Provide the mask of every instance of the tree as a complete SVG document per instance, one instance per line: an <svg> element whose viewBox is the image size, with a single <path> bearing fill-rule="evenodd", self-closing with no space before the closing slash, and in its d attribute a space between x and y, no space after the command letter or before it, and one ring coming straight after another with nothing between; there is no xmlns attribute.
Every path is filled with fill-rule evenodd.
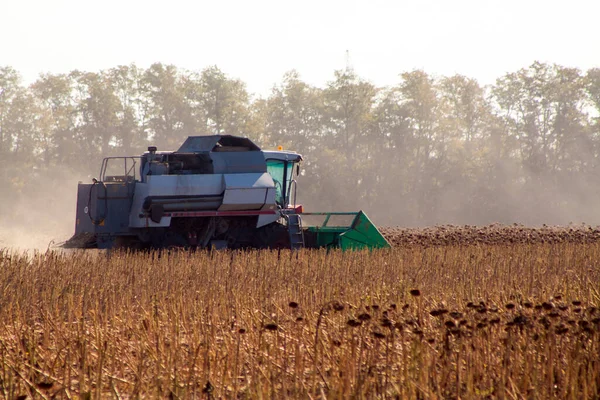
<svg viewBox="0 0 600 400"><path fill-rule="evenodd" d="M58 163L75 167L83 164L87 153L82 152L81 144L77 137L76 129L77 125L77 106L73 97L73 81L70 76L63 74L43 74L31 85L30 89L40 106L45 123L39 134L39 139L41 155L46 163Z"/></svg>
<svg viewBox="0 0 600 400"><path fill-rule="evenodd" d="M584 80L579 70L536 62L529 67L507 75L499 79L492 91L500 115L516 146L522 167L518 174L522 178L520 200L529 207L536 210L535 217L538 220L548 219L578 203L580 190L579 183L589 171L591 164L595 163L594 149L598 147L589 135L588 119L585 111L586 103Z"/></svg>
<svg viewBox="0 0 600 400"><path fill-rule="evenodd" d="M123 108L115 93L109 74L102 73L83 73L73 72L71 75L75 83L76 91L81 95L78 104L78 111L82 122L79 128L82 144L85 143L88 159L99 161L103 157L111 155L117 141L120 125L118 114Z"/></svg>
<svg viewBox="0 0 600 400"><path fill-rule="evenodd" d="M21 78L17 71L8 66L0 67L0 155L11 151L13 146L13 133L8 126L11 122L10 118L10 114L13 113L14 103L16 99L23 95L23 89L20 84Z"/></svg>
<svg viewBox="0 0 600 400"><path fill-rule="evenodd" d="M586 92L588 96L591 103L595 110L595 122L597 123L600 117L600 68L593 68L588 70L585 77L585 84Z"/></svg>
<svg viewBox="0 0 600 400"><path fill-rule="evenodd" d="M120 109L117 113L119 124L115 137L115 141L122 149L124 154L130 154L137 148L143 147L147 140L147 131L150 105L148 99L144 96L142 87L143 71L133 64L126 66L118 66L107 71L114 94L119 99Z"/></svg>
<svg viewBox="0 0 600 400"><path fill-rule="evenodd" d="M375 97L378 91L376 87L370 83L361 79L351 70L337 70L334 74L336 80L329 82L324 94L325 110L328 121L328 130L327 135L332 139L328 142L336 147L340 146L350 154L355 155L359 146L368 143L367 134L373 120L372 110Z"/></svg>
<svg viewBox="0 0 600 400"><path fill-rule="evenodd" d="M302 81L297 71L291 71L285 74L281 85L274 87L267 101L267 122L266 129L271 145L279 145L292 146L300 152L313 151L318 147L323 132L324 114L322 90L311 86Z"/></svg>
<svg viewBox="0 0 600 400"><path fill-rule="evenodd" d="M247 128L250 121L249 106L249 97L244 83L239 80L229 78L219 69L215 66L204 69L200 75L201 93L201 104L206 116L206 123L207 133L214 134L247 135Z"/></svg>
<svg viewBox="0 0 600 400"><path fill-rule="evenodd" d="M584 110L585 106L584 81L579 70L536 62L526 69L522 69L515 73L508 74L498 80L493 90L493 94L499 108L500 115L504 120L510 132L518 141L520 154L530 177L540 177L544 174L571 167L567 165L579 157L576 144L585 142L583 131L587 119Z"/></svg>
<svg viewBox="0 0 600 400"><path fill-rule="evenodd" d="M0 185L3 189L0 193L0 201L3 205L3 214L8 217L12 214L11 206L16 206L19 195L25 186L36 174L36 167L41 166L36 156L37 151L35 137L39 124L40 111L36 106L35 102L30 93L21 84L21 77L12 67L1 67L0 72Z"/></svg>
<svg viewBox="0 0 600 400"><path fill-rule="evenodd" d="M408 221L414 211L412 199L413 195L409 187L412 180L412 172L409 167L414 161L414 155L415 141L410 128L409 113L403 106L402 93L397 86L382 91L373 111L374 125L370 135L371 140L378 145L374 151L371 179L367 184L371 193L380 194L370 196L370 206L376 210L386 210L386 218L397 220ZM391 198L395 204L402 204L402 207L390 207ZM381 188L385 188L383 195Z"/></svg>
<svg viewBox="0 0 600 400"><path fill-rule="evenodd" d="M184 123L190 113L190 109L185 100L183 84L176 67L172 65L164 65L160 63L155 63L146 70L142 82L143 92L149 101L148 124L149 138L162 147L175 148L182 142L186 135Z"/></svg>
<svg viewBox="0 0 600 400"><path fill-rule="evenodd" d="M297 71L288 72L267 98L250 98L242 81L230 77L215 66L199 71L178 70L175 66L157 63L145 70L132 65L96 72L74 71L67 74L43 74L30 87L22 87L18 73L10 67L0 68L0 181L13 194L37 193L41 183L59 179L60 172L92 168L88 173L96 173L100 158L113 154L133 154L150 141L165 149L176 149L188 135L225 134L248 136L266 148L280 145L300 152L306 159L299 196L309 209L348 210L366 208L374 219L385 224L419 225L446 222L488 223L493 221L538 223L580 220L595 215L600 186L596 184L600 161L600 69L591 69L584 74L579 69L538 63L503 76L487 89L464 75L435 78L420 70L402 73L398 85L380 89L349 70L337 71L325 88L314 87L301 80ZM4 200L14 202L18 195Z"/></svg>
<svg viewBox="0 0 600 400"><path fill-rule="evenodd" d="M407 186L407 191L412 194L411 198L414 215L418 221L424 221L430 216L435 216L436 203L439 185L437 172L440 168L445 156L443 149L446 134L440 129L441 117L441 104L434 80L421 69L401 74L402 81L398 87L400 98L400 104L406 117L412 145L410 158L406 164L410 171Z"/></svg>
<svg viewBox="0 0 600 400"><path fill-rule="evenodd" d="M444 140L439 143L436 152L444 155L444 162L436 173L439 177L440 183L439 197L445 199L437 205L439 219L444 215L450 215L457 220L468 221L484 217L490 210L490 202L495 199L488 197L488 193L497 193L490 185L495 183L495 169L491 164L493 147L498 145L491 142L494 120L491 104L486 98L485 90L474 80L461 75L455 75L448 77L442 77L437 84L441 104L440 127Z"/></svg>

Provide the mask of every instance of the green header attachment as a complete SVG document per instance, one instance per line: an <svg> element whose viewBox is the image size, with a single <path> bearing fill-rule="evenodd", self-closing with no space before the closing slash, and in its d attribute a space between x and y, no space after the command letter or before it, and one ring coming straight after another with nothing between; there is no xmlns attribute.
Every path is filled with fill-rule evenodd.
<svg viewBox="0 0 600 400"><path fill-rule="evenodd" d="M305 231L306 247L326 247L341 248L342 250L355 249L363 249L390 248L391 246L363 211L357 212L344 212L304 213L300 214Z"/></svg>

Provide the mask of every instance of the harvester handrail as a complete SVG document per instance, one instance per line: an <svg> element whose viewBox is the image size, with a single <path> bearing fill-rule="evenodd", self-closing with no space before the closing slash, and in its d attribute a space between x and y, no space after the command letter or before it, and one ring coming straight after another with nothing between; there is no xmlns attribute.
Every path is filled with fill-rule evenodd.
<svg viewBox="0 0 600 400"><path fill-rule="evenodd" d="M297 185L297 181L294 179L293 178L290 182L290 193L291 193L293 189L293 204L292 202L293 208L296 208L296 200L297 200L296 196L297 190L296 192Z"/></svg>

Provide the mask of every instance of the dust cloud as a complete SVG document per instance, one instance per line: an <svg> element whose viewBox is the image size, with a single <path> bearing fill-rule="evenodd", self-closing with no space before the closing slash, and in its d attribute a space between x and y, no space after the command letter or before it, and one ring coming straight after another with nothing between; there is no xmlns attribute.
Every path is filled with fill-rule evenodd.
<svg viewBox="0 0 600 400"><path fill-rule="evenodd" d="M582 172L554 170L538 172L526 169L518 159L496 160L466 176L463 168L451 173L440 171L418 176L401 176L406 167L402 164L396 164L392 158L380 154L377 161L390 167L377 175L361 175L365 188L348 190L335 173L324 176L300 178L298 182L299 191L298 198L306 211L351 211L364 210L378 227L392 227L418 228L442 225L465 225L484 226L494 224L508 225L521 224L532 227L581 225L600 226L600 183L594 168ZM590 166L597 163L596 158L580 155L579 163Z"/></svg>
<svg viewBox="0 0 600 400"><path fill-rule="evenodd" d="M305 211L353 211L364 210L377 226L411 228L445 225L471 225L482 226L499 223L505 225L520 224L532 227L540 227L546 224L567 226L584 223L588 226L600 225L600 188L591 175L572 175L563 176L547 174L528 175L526 182L515 165L506 165L487 177L484 170L479 177L466 182L460 182L460 176L447 176L438 189L424 194L425 189L416 185L413 192L409 192L396 180L395 184L380 182L379 195L372 198L350 196L337 179L334 171L319 182L314 176L300 177L298 181L299 203L303 203ZM3 195L0 207L0 248L45 250L70 238L74 232L78 181L90 182L91 174L62 171L57 177L58 171L52 170L43 175L33 176L19 192ZM310 196L311 188L319 190L319 196ZM477 183L488 180L486 185Z"/></svg>
<svg viewBox="0 0 600 400"><path fill-rule="evenodd" d="M52 246L68 239L74 233L77 189L77 182L86 177L78 177L63 172L61 177L32 177L30 182L20 191L4 198L1 206L3 211L0 215L0 248L12 248L18 250L45 250Z"/></svg>

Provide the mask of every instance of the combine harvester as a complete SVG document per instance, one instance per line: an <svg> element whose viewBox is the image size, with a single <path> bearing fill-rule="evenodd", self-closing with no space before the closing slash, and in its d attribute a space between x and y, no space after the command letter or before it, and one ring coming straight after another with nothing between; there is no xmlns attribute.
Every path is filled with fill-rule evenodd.
<svg viewBox="0 0 600 400"><path fill-rule="evenodd" d="M300 169L301 155L291 151L264 151L247 138L224 135L189 137L177 151L158 151L153 145L140 157L107 157L103 161L98 179L89 184L79 183L78 188L75 235L62 245L67 248L91 248L108 249L117 247L140 248L188 247L211 248L288 248L292 249L329 247L345 249L380 248L391 246L363 212L345 213L304 213L301 206L296 205L296 182Z"/></svg>

